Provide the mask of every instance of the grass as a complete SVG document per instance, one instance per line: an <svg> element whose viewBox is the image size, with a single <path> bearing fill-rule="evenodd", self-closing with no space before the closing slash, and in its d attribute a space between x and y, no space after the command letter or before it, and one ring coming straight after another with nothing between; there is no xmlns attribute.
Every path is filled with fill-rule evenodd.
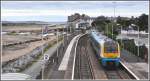
<svg viewBox="0 0 150 81"><path fill-rule="evenodd" d="M6 34L9 35L16 35L18 34L14 31L11 32Z"/></svg>

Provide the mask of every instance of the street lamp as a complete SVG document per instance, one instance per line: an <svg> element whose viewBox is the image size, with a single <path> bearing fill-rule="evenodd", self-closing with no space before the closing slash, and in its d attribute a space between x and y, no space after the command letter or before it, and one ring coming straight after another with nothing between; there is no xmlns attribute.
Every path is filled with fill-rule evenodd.
<svg viewBox="0 0 150 81"><path fill-rule="evenodd" d="M57 58L56 56L57 60L57 64L58 62L58 38L59 40L58 35L58 28L57 30Z"/></svg>
<svg viewBox="0 0 150 81"><path fill-rule="evenodd" d="M42 32L41 37L43 43L43 27L41 27ZM42 46L42 55L43 53L43 44Z"/></svg>
<svg viewBox="0 0 150 81"><path fill-rule="evenodd" d="M122 41L123 37L121 36L121 44L123 47L124 49L124 45ZM122 24L121 26L121 33L122 35Z"/></svg>
<svg viewBox="0 0 150 81"><path fill-rule="evenodd" d="M67 45L68 43L68 27L69 27L67 22L67 35L66 33L67 37Z"/></svg>
<svg viewBox="0 0 150 81"><path fill-rule="evenodd" d="M43 60L43 64L42 71L42 75L41 76L43 80L44 76L43 78L44 72L45 64L45 60ZM42 31L41 37L42 39L42 44L43 42L43 27L45 27L45 25L41 27ZM43 54L43 45L41 46L42 48L42 56Z"/></svg>
<svg viewBox="0 0 150 81"><path fill-rule="evenodd" d="M140 34L139 29L139 25L138 28L138 58L139 56L139 32Z"/></svg>
<svg viewBox="0 0 150 81"><path fill-rule="evenodd" d="M112 39L113 37L113 28L115 21L115 3L117 2L113 2L114 6L114 15L112 28Z"/></svg>
<svg viewBox="0 0 150 81"><path fill-rule="evenodd" d="M65 26L63 26L63 48L64 46L64 33L65 35L64 30Z"/></svg>
<svg viewBox="0 0 150 81"><path fill-rule="evenodd" d="M104 32L106 33L106 36L108 36L108 24L110 23L103 22L106 24L106 28Z"/></svg>

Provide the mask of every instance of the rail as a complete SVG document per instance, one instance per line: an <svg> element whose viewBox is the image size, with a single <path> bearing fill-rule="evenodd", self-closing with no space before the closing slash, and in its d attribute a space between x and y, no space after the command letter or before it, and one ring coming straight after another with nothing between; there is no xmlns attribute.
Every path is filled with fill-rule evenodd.
<svg viewBox="0 0 150 81"><path fill-rule="evenodd" d="M92 70L92 68L89 57L87 54L87 50L86 52L87 49L83 47L79 46L79 42L81 39L82 38L86 35L88 35L86 34L88 33L84 34L78 38L75 49L74 64L73 63L74 67L73 65L72 76L72 81L74 78L81 79L93 79L94 78L94 74ZM76 50L79 49L78 47L82 48L80 49L80 53L81 53L83 54L79 54L79 51ZM81 52L86 51L83 53ZM76 72L73 71L77 70L76 71ZM79 73L80 72L82 73Z"/></svg>

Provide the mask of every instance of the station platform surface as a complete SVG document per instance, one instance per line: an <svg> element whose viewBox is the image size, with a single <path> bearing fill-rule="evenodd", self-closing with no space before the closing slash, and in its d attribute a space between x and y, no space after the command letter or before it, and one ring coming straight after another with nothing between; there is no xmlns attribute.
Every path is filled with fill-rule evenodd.
<svg viewBox="0 0 150 81"><path fill-rule="evenodd" d="M140 80L143 79L148 79L148 64L144 63L131 63L123 62L125 66L126 66L137 76Z"/></svg>
<svg viewBox="0 0 150 81"><path fill-rule="evenodd" d="M58 69L59 70L64 71L62 70L67 70L69 60L69 56L70 58L72 48L76 40L80 35L78 35L74 37L71 41L67 48L64 56L60 65Z"/></svg>
<svg viewBox="0 0 150 81"><path fill-rule="evenodd" d="M148 79L149 68L148 63L147 63L142 59L138 57L133 54L132 54L129 52L125 50L122 50L121 53L121 60L124 65L129 69L141 80L141 79L145 80Z"/></svg>

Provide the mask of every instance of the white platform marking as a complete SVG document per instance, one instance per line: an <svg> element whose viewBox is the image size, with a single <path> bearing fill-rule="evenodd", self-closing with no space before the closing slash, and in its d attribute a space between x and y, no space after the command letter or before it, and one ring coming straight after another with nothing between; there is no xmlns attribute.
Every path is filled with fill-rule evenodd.
<svg viewBox="0 0 150 81"><path fill-rule="evenodd" d="M59 67L58 70L66 70L67 68L70 55L72 47L73 47L74 43L78 36L79 37L81 35L78 35L74 37L71 41L66 50L65 54Z"/></svg>

